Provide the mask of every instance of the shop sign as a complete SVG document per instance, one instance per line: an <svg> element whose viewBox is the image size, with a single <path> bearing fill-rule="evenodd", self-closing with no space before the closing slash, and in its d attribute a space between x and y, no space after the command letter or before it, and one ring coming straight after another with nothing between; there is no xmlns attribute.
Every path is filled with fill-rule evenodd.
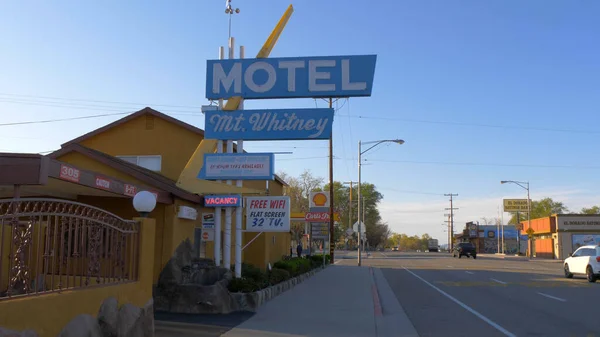
<svg viewBox="0 0 600 337"><path fill-rule="evenodd" d="M527 199L503 199L504 211L505 212L528 212L529 208L528 207Z"/></svg>
<svg viewBox="0 0 600 337"><path fill-rule="evenodd" d="M95 185L96 187L101 189L110 190L110 187L111 183L109 179L98 176L96 176L95 179Z"/></svg>
<svg viewBox="0 0 600 337"><path fill-rule="evenodd" d="M80 170L73 167L67 165L61 164L60 169L59 177L64 180L79 183L81 175L81 174Z"/></svg>
<svg viewBox="0 0 600 337"><path fill-rule="evenodd" d="M207 60L206 98L211 100L222 99L238 96L247 99L313 98L320 97L352 97L371 96L377 55L355 55L353 56L297 57L277 58Z"/></svg>
<svg viewBox="0 0 600 337"><path fill-rule="evenodd" d="M205 112L205 137L211 139L225 140L232 139L257 140L296 140L329 139L331 135L334 116L334 110L329 108L310 108L308 109L272 109L227 111L223 110L209 111Z"/></svg>
<svg viewBox="0 0 600 337"><path fill-rule="evenodd" d="M320 207L330 207L330 195L328 191L318 191L314 192L310 192L309 199L309 208Z"/></svg>
<svg viewBox="0 0 600 337"><path fill-rule="evenodd" d="M214 230L215 228L215 213L202 213L202 230Z"/></svg>
<svg viewBox="0 0 600 337"><path fill-rule="evenodd" d="M198 179L211 180L273 180L274 176L274 155L271 153L217 153L213 154L204 154L204 164L198 175Z"/></svg>
<svg viewBox="0 0 600 337"><path fill-rule="evenodd" d="M307 212L305 216L305 221L310 222L329 222L330 220L329 212Z"/></svg>
<svg viewBox="0 0 600 337"><path fill-rule="evenodd" d="M290 228L290 196L264 196L262 197L246 197L246 232L289 232Z"/></svg>
<svg viewBox="0 0 600 337"><path fill-rule="evenodd" d="M204 203L206 207L237 207L241 206L241 195L208 195L204 197Z"/></svg>

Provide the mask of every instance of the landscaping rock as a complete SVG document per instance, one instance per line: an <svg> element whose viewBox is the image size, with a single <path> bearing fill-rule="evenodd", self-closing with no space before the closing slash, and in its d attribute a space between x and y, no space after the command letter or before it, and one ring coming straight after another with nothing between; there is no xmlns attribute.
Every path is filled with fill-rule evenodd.
<svg viewBox="0 0 600 337"><path fill-rule="evenodd" d="M113 297L108 297L110 298L105 299L100 308L98 313L97 320L102 332L104 337L117 337L118 313L118 303L117 299Z"/></svg>
<svg viewBox="0 0 600 337"><path fill-rule="evenodd" d="M82 314L77 316L67 323L57 337L103 337L103 334L99 324L98 325L97 319L90 315L86 314Z"/></svg>
<svg viewBox="0 0 600 337"><path fill-rule="evenodd" d="M139 322L140 318L142 315L142 309L134 305L128 303L121 306L121 307L118 313L117 336L120 337L143 337L143 329Z"/></svg>
<svg viewBox="0 0 600 337"><path fill-rule="evenodd" d="M20 332L18 331L10 330L0 327L0 337L39 337L39 336L35 331L31 330L25 330Z"/></svg>

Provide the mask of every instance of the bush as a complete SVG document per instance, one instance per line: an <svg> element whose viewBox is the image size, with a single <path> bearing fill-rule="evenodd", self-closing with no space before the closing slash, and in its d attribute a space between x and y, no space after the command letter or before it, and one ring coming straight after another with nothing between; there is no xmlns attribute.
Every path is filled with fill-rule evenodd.
<svg viewBox="0 0 600 337"><path fill-rule="evenodd" d="M272 285L278 284L291 278L291 277L290 273L286 270L284 269L274 268L270 271L269 278L269 283Z"/></svg>
<svg viewBox="0 0 600 337"><path fill-rule="evenodd" d="M323 256L322 254L319 254L315 255L311 255L310 258L311 264L313 269L316 268L321 267L323 264ZM330 263L330 255L326 254L328 255L325 255L325 260L327 264Z"/></svg>
<svg viewBox="0 0 600 337"><path fill-rule="evenodd" d="M261 289L260 285L254 280L242 277L243 278L233 278L230 282L228 286L228 290L233 293L240 292L244 293L248 293L257 291Z"/></svg>
<svg viewBox="0 0 600 337"><path fill-rule="evenodd" d="M312 265L311 260L302 258L294 258L284 261L279 261L274 264L274 268L286 270L293 277L294 277L307 272L312 269Z"/></svg>
<svg viewBox="0 0 600 337"><path fill-rule="evenodd" d="M251 279L257 283L262 288L267 287L269 282L268 275L259 268L250 264L244 263L243 262L241 274L243 278Z"/></svg>

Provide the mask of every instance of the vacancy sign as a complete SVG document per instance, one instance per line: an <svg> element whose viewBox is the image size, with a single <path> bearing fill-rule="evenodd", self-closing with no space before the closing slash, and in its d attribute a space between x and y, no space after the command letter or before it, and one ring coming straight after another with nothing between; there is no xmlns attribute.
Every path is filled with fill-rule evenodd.
<svg viewBox="0 0 600 337"><path fill-rule="evenodd" d="M290 196L264 196L262 197L247 197L245 201L246 209L246 232L290 232Z"/></svg>

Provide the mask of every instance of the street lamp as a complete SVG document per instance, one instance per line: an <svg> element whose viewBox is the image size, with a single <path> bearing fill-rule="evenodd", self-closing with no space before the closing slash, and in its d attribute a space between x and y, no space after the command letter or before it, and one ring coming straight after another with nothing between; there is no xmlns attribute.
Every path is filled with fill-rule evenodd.
<svg viewBox="0 0 600 337"><path fill-rule="evenodd" d="M361 159L362 155L375 147L383 143L395 143L400 145L404 144L404 140L400 139L395 139L391 140L381 140L375 141L363 142L359 140L358 145L358 187L357 191L358 207L358 239L359 237L358 246L358 266L361 266L361 260L362 262L360 245L361 239L361 204L361 171L362 161ZM373 144L372 146L363 151L362 152L362 147L363 143L365 145L369 144Z"/></svg>
<svg viewBox="0 0 600 337"><path fill-rule="evenodd" d="M528 229L531 228L531 208L530 191L530 187L529 182L522 182L516 181L509 180L505 181L501 181L501 184L512 183L517 185L526 190L527 190L528 215ZM529 253L528 254L531 259L533 255L532 252L532 242L531 237L528 241L528 249ZM519 229L517 234L518 242L518 252L520 255L520 233Z"/></svg>
<svg viewBox="0 0 600 337"><path fill-rule="evenodd" d="M156 199L155 195L148 191L140 191L134 196L133 201L133 205L135 210L139 213L141 217L147 217L149 213L153 211L156 206Z"/></svg>

